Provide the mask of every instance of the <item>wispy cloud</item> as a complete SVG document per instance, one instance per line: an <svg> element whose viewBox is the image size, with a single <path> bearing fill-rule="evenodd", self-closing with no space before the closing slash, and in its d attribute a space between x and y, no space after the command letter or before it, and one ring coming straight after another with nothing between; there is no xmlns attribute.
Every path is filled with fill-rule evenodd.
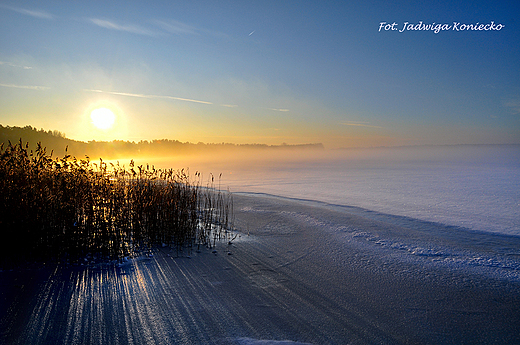
<svg viewBox="0 0 520 345"><path fill-rule="evenodd" d="M239 106L237 105L223 104L221 104L221 106L231 108L235 108Z"/></svg>
<svg viewBox="0 0 520 345"><path fill-rule="evenodd" d="M137 25L124 25L118 24L112 21L103 19L95 18L89 18L89 21L93 24L103 28L132 33L142 35L152 36L156 36L158 33L148 29L142 27Z"/></svg>
<svg viewBox="0 0 520 345"><path fill-rule="evenodd" d="M171 96L154 95L136 94L130 93L116 92L97 90L86 89L85 91L92 92L108 94L124 96L141 98L154 99L167 99L183 101L190 102L205 104L213 104L212 102L208 102L206 101L183 98Z"/></svg>
<svg viewBox="0 0 520 345"><path fill-rule="evenodd" d="M37 10L31 10L15 7L13 7L5 5L0 5L0 7L2 7L22 14L38 18L45 19L53 19L56 17L55 16L45 11Z"/></svg>
<svg viewBox="0 0 520 345"><path fill-rule="evenodd" d="M287 112L291 111L289 109L285 109L271 108L266 108L269 110L283 112Z"/></svg>
<svg viewBox="0 0 520 345"><path fill-rule="evenodd" d="M37 90L41 90L39 91L50 89L49 87L39 86L22 85L8 84L0 84L0 86L4 87L15 88L24 89Z"/></svg>
<svg viewBox="0 0 520 345"><path fill-rule="evenodd" d="M384 127L371 125L370 126L369 122L355 122L349 121L351 122L345 122L341 123L341 125L350 126L364 127L375 128L382 128Z"/></svg>
<svg viewBox="0 0 520 345"><path fill-rule="evenodd" d="M199 31L196 27L174 20L162 21L164 20L154 20L153 23L160 27L165 31L169 33L180 35L199 35Z"/></svg>
<svg viewBox="0 0 520 345"><path fill-rule="evenodd" d="M171 19L165 20L157 20L159 19L151 21L151 23L157 26L167 34L183 35L200 36L206 35L215 37L223 39L227 39L230 37L226 34L218 31L210 30L204 28L198 27L191 25L175 20Z"/></svg>
<svg viewBox="0 0 520 345"><path fill-rule="evenodd" d="M520 99L517 100L513 99L508 101L503 102L504 106L511 109L515 114L520 114Z"/></svg>
<svg viewBox="0 0 520 345"><path fill-rule="evenodd" d="M4 65L12 67L27 69L28 71L28 69L32 69L32 67L28 66L24 66L11 63L10 62L0 61L0 65Z"/></svg>

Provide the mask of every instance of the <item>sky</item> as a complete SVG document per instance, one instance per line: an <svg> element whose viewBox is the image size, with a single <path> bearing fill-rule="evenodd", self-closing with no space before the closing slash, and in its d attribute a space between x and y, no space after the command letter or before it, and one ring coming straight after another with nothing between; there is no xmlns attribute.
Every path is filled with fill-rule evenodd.
<svg viewBox="0 0 520 345"><path fill-rule="evenodd" d="M184 142L288 144L323 143L327 148L462 144L520 144L520 1L506 1L289 1L1 1L0 5L0 124L57 130L75 140L131 140L173 139ZM98 108L109 108L115 115L114 125L105 129L96 127L89 114ZM439 24L441 31L430 30Z"/></svg>

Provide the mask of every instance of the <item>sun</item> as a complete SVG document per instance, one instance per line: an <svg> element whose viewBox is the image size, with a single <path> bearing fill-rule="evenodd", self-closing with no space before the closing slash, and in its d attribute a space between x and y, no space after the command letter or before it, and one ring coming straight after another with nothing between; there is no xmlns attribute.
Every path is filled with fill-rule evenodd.
<svg viewBox="0 0 520 345"><path fill-rule="evenodd" d="M90 117L91 117L92 123L95 127L102 130L106 130L110 129L114 125L116 118L114 112L107 108L98 108L93 110L92 111Z"/></svg>

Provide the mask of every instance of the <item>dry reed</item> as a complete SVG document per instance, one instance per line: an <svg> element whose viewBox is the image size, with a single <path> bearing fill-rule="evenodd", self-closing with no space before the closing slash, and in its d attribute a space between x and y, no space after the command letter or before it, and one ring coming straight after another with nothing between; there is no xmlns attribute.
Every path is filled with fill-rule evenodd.
<svg viewBox="0 0 520 345"><path fill-rule="evenodd" d="M82 160L70 157L54 158L39 143L33 152L21 139L17 145L9 144L0 148L0 228L3 246L0 250L0 263L14 263L24 260L45 260L52 259L74 261L86 257L98 257L104 259L119 259L149 251L157 246L173 246L179 249L201 245L212 246L211 242L227 234L232 225L232 196L213 187L214 178L203 187L200 173L195 174L197 180L193 183L185 170L163 170L148 166L135 166L132 160L128 169L118 164L108 164L100 160L98 164L90 162L88 157Z"/></svg>

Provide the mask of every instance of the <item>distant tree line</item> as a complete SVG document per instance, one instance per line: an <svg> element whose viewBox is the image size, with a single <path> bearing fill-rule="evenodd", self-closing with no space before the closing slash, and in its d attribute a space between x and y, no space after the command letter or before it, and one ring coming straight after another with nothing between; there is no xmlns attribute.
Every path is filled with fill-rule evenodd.
<svg viewBox="0 0 520 345"><path fill-rule="evenodd" d="M319 150L324 149L322 143L291 145L284 143L280 145L252 144L212 143L207 144L201 142L197 143L181 142L177 140L162 139L158 140L143 140L138 142L118 140L110 141L92 141L86 142L69 139L61 132L54 130L37 129L31 126L20 127L0 125L0 143L6 145L10 142L14 144L21 140L30 144L30 148L36 149L36 144L40 143L56 156L63 156L67 154L80 158L88 156L94 159L101 157L112 159L132 157L169 156L186 155L231 150L290 150L294 149Z"/></svg>

